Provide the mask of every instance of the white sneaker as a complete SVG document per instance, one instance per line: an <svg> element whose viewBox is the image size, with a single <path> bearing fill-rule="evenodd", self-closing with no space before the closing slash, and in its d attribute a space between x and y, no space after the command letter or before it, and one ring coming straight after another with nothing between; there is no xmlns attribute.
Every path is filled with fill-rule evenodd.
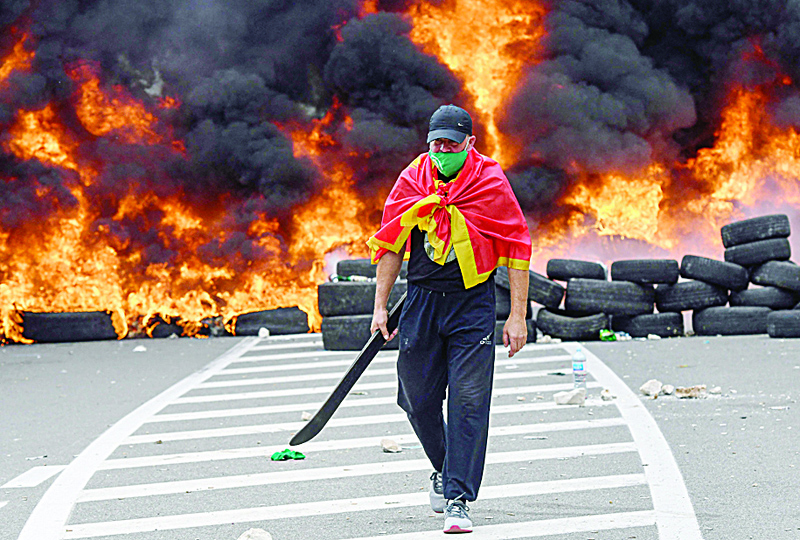
<svg viewBox="0 0 800 540"><path fill-rule="evenodd" d="M429 496L432 510L436 513L443 513L447 505L447 502L443 494L443 487L442 476L440 472L434 471L430 477L431 482Z"/></svg>
<svg viewBox="0 0 800 540"><path fill-rule="evenodd" d="M445 515L444 533L468 533L472 532L472 522L469 517L468 510L469 510L464 501L457 499L449 502Z"/></svg>

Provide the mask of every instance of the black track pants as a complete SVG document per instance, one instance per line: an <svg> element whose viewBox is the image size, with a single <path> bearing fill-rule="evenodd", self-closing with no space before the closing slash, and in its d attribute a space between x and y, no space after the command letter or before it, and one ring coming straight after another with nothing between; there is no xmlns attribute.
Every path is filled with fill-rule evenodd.
<svg viewBox="0 0 800 540"><path fill-rule="evenodd" d="M467 290L453 293L435 292L409 283L407 299L400 319L398 371L399 381L398 404L407 413L413 428L434 468L442 472L445 499L463 498L468 501L476 500L483 473L488 435L489 412L494 364L495 290L494 279ZM447 423L443 417L443 401L448 387Z"/></svg>

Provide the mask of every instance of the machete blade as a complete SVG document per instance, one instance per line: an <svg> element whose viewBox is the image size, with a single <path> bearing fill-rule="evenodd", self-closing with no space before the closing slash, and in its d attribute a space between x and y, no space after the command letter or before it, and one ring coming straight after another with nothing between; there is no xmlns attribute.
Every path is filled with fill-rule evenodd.
<svg viewBox="0 0 800 540"><path fill-rule="evenodd" d="M303 444L317 435L327 423L370 363L386 342L380 331L376 331L369 339L332 393L310 421L299 431L294 435L289 444L293 446ZM390 334L397 328L402 308L406 298L405 292L389 314L387 328Z"/></svg>

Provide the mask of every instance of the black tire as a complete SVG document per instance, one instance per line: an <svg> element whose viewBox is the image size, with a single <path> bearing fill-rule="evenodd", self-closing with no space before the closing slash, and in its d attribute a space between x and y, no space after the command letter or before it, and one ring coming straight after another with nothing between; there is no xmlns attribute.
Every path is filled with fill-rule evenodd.
<svg viewBox="0 0 800 540"><path fill-rule="evenodd" d="M569 281L567 286L565 308L569 311L604 313L608 315L636 315L650 313L654 311L655 292L652 286L623 281L605 281L576 278Z"/></svg>
<svg viewBox="0 0 800 540"><path fill-rule="evenodd" d="M769 285L797 292L800 292L800 266L790 262L776 261L769 261L756 268L751 272L750 278L753 283L764 285Z"/></svg>
<svg viewBox="0 0 800 540"><path fill-rule="evenodd" d="M800 337L800 310L787 310L785 311L773 311L767 317L767 332L770 337L777 338L793 338Z"/></svg>
<svg viewBox="0 0 800 540"><path fill-rule="evenodd" d="M360 351L364 346L371 336L370 327L373 315L354 315L323 317L321 327L324 350ZM397 350L400 339L396 338L384 345L383 349L392 350Z"/></svg>
<svg viewBox="0 0 800 540"><path fill-rule="evenodd" d="M643 284L654 284L658 283L673 284L678 281L679 273L678 264L676 260L664 259L642 259L638 260L626 260L616 261L612 263L610 272L612 281L628 281Z"/></svg>
<svg viewBox="0 0 800 540"><path fill-rule="evenodd" d="M771 260L788 260L791 255L791 248L788 239L784 238L772 238L774 239L762 240L730 247L725 250L724 257L726 261L738 264L744 266L758 265Z"/></svg>
<svg viewBox="0 0 800 540"><path fill-rule="evenodd" d="M377 265L373 265L370 259L345 259L337 262L336 273L340 276L359 276L371 278L375 278ZM403 261L400 273L400 279L405 279L407 275L407 261Z"/></svg>
<svg viewBox="0 0 800 540"><path fill-rule="evenodd" d="M320 313L323 317L334 316L369 314L373 314L376 286L376 282L328 282L318 285L318 305ZM392 308L407 289L407 280L398 280L393 287L389 298L388 309Z"/></svg>
<svg viewBox="0 0 800 540"><path fill-rule="evenodd" d="M790 224L787 216L783 214L776 214L739 221L726 225L721 228L721 233L723 245L726 248L734 246L772 238L787 238L790 234Z"/></svg>
<svg viewBox="0 0 800 540"><path fill-rule="evenodd" d="M742 335L763 334L767 333L767 318L771 310L765 307L739 306L737 307L713 307L695 311L692 316L693 329L696 335Z"/></svg>
<svg viewBox="0 0 800 540"><path fill-rule="evenodd" d="M550 309L558 309L564 296L565 290L563 286L533 271L529 271L528 299ZM495 281L498 286L506 289L510 289L510 285L508 275L508 269L505 267L499 267L495 275Z"/></svg>
<svg viewBox="0 0 800 540"><path fill-rule="evenodd" d="M238 316L232 326L234 335L241 336L258 335L260 328L267 328L271 335L280 335L309 333L308 315L296 306L262 311L245 313Z"/></svg>
<svg viewBox="0 0 800 540"><path fill-rule="evenodd" d="M664 313L645 314L632 317L615 315L611 319L611 323L613 331L620 331L625 332L634 337L646 337L651 334L654 334L664 338L682 336L684 335L684 328L683 317L681 313L669 312Z"/></svg>
<svg viewBox="0 0 800 540"><path fill-rule="evenodd" d="M586 261L567 259L550 259L547 264L546 271L548 277L555 280L566 281L576 278L603 280L607 279L605 267L598 263Z"/></svg>
<svg viewBox="0 0 800 540"><path fill-rule="evenodd" d="M698 280L717 285L732 290L743 290L747 288L748 284L748 273L747 269L740 265L734 263L721 261L704 257L689 255L685 255L681 261L680 275L685 278Z"/></svg>
<svg viewBox="0 0 800 540"><path fill-rule="evenodd" d="M526 319L527 331L527 339L526 343L536 343L536 322L532 319L528 318ZM495 345L498 346L503 345L503 329L506 321L498 320L495 326Z"/></svg>
<svg viewBox="0 0 800 540"><path fill-rule="evenodd" d="M754 306L767 307L774 310L779 310L792 309L800 299L797 294L790 291L770 286L765 286L731 293L729 300L731 306Z"/></svg>
<svg viewBox="0 0 800 540"><path fill-rule="evenodd" d="M145 332L148 337L160 339L163 338L167 338L174 334L179 337L183 334L184 330L180 325L174 322L166 323L160 316L147 322L145 328Z"/></svg>
<svg viewBox="0 0 800 540"><path fill-rule="evenodd" d="M570 317L553 312L548 309L542 309L538 311L536 323L538 327L545 334L557 338L574 341L580 341L599 340L599 330L608 328L608 317L604 314L598 314L581 317Z"/></svg>
<svg viewBox="0 0 800 540"><path fill-rule="evenodd" d="M39 343L73 342L117 339L125 336L118 336L112 322L112 314L107 311L79 312L49 313L22 311L22 336Z"/></svg>
<svg viewBox="0 0 800 540"><path fill-rule="evenodd" d="M727 290L719 286L695 280L691 280L670 285L658 285L656 289L656 306L659 312L676 312L701 309L716 306L724 306L728 300L728 294Z"/></svg>
<svg viewBox="0 0 800 540"><path fill-rule="evenodd" d="M501 287L497 283L495 287L496 301L496 320L501 321L499 320L505 321L509 316L511 312L511 298L510 291ZM528 319L532 318L532 309L529 301L528 300L525 318Z"/></svg>

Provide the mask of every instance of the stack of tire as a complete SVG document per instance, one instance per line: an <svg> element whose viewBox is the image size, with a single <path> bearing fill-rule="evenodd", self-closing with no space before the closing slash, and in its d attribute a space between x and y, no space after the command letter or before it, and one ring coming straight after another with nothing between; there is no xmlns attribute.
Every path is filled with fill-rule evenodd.
<svg viewBox="0 0 800 540"><path fill-rule="evenodd" d="M337 265L337 275L348 277L356 276L368 280L326 282L318 286L318 305L320 313L323 317L321 328L324 348L328 350L361 350L369 339L376 286L376 266L371 264L369 259L341 260ZM497 323L495 329L497 343L502 343L503 326L510 313L510 288L507 269L501 267L496 275L496 303ZM407 289L406 273L407 269L404 263L399 279L395 282L389 298L388 309L392 308ZM529 302L526 317L529 343L536 340L536 327L532 318L533 313ZM393 340L384 347L388 349L397 349L398 340ZM529 293L536 288L535 284L529 287ZM538 289L533 294L539 299ZM557 301L561 301L562 289Z"/></svg>
<svg viewBox="0 0 800 540"><path fill-rule="evenodd" d="M655 296L654 283L669 283L677 281L678 273L677 262L665 260L638 260L618 261L612 264L610 282L605 267L599 263L569 259L551 259L547 265L548 278L566 282L566 292L563 311L555 306L548 306L538 312L537 324L544 333L561 339L586 341L599 339L600 330L609 329L614 321L618 327L636 337L656 333L665 337L683 334L682 320L671 315L654 314Z"/></svg>
<svg viewBox="0 0 800 540"><path fill-rule="evenodd" d="M790 231L788 219L785 215L771 215L735 222L721 228L723 244L725 248L724 261L692 255L684 255L680 268L681 282L656 288L656 306L659 312L675 312L692 311L692 328L696 335L743 335L767 333L768 317L775 310L784 310L794 307L798 300L797 293L800 289L800 267L797 278L796 292L782 286L790 281L787 277L794 265L785 261L791 256L788 238ZM751 283L764 286L749 289Z"/></svg>
<svg viewBox="0 0 800 540"><path fill-rule="evenodd" d="M337 264L336 275L346 279L354 277L362 279L351 281L346 280L326 282L318 286L318 308L323 318L321 326L323 345L326 350L361 350L371 336L370 332L376 288L376 266L368 259L341 260ZM407 290L406 267L404 262L399 278L393 286L387 307L390 311ZM397 349L399 340L393 340L385 345L386 349Z"/></svg>
<svg viewBox="0 0 800 540"><path fill-rule="evenodd" d="M791 250L788 238L791 232L788 216L780 214L759 217L728 224L721 229L726 261L746 267L749 288L731 292L729 308L724 312L718 309L710 313L698 314L696 333L712 333L717 325L720 334L743 333L767 333L772 337L800 337L800 267L790 260ZM716 319L726 316L729 321L720 326Z"/></svg>

